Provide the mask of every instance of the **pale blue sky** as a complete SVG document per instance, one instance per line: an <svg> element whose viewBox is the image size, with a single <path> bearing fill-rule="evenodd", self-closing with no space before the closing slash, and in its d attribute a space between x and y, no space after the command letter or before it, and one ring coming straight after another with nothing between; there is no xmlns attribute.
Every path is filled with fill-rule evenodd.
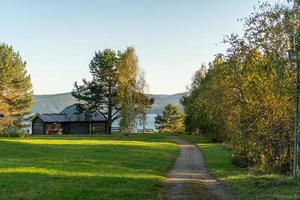
<svg viewBox="0 0 300 200"><path fill-rule="evenodd" d="M183 91L190 82L192 75L202 63L208 63L216 53L223 52L225 47L220 44L224 35L234 32L241 33L243 26L237 19L247 16L253 10L253 6L257 4L257 0L109 0L27 0L0 0L0 41L12 45L28 63L28 71L31 75L35 94L46 94L68 92L72 90L74 82L80 80L84 77L89 77L88 65L96 50L111 48L117 50L123 50L128 46L134 46L139 57L140 65L146 73L146 79L149 85L149 93L165 93L169 94Z"/></svg>

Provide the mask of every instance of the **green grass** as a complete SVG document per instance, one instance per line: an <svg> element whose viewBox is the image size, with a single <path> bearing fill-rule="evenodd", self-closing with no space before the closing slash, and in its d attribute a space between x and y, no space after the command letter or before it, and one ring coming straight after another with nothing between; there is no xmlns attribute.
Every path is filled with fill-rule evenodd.
<svg viewBox="0 0 300 200"><path fill-rule="evenodd" d="M178 155L178 147L172 143L163 135L154 135L148 134L125 137L120 135L114 136L44 136L32 137L25 139L0 139L0 199L10 200L13 199L32 200L36 199L41 200L70 199L128 199L132 200L137 199L161 199L160 185L164 178L168 170Z"/></svg>
<svg viewBox="0 0 300 200"><path fill-rule="evenodd" d="M193 142L197 144L200 148L205 158L206 165L211 174L223 182L232 192L236 194L239 199L251 199L266 200L273 199L292 200L300 199L300 184L293 181L291 177L289 176L280 175L271 173L238 168L233 165L230 160L230 152L224 148L223 144L213 143L209 138L194 136L184 136L184 138Z"/></svg>

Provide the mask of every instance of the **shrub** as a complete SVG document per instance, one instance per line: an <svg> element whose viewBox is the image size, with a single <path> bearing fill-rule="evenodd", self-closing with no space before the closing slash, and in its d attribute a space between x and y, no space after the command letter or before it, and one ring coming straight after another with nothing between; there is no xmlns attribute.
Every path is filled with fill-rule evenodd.
<svg viewBox="0 0 300 200"><path fill-rule="evenodd" d="M15 128L7 128L9 129L5 129L1 132L0 133L0 137L4 137L17 138L26 138L30 135L29 134L21 130L19 130Z"/></svg>

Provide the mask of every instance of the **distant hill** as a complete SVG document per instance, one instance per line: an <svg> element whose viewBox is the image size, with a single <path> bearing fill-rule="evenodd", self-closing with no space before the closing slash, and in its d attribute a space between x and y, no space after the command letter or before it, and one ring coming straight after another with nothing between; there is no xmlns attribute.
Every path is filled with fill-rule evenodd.
<svg viewBox="0 0 300 200"><path fill-rule="evenodd" d="M155 102L152 107L149 111L148 113L151 114L161 114L163 112L164 108L164 106L170 103L171 104L175 104L180 106L181 108L180 102L181 96L184 94L182 93L179 93L170 95L160 94L156 94L158 95L150 94L147 96L152 97L155 99Z"/></svg>
<svg viewBox="0 0 300 200"><path fill-rule="evenodd" d="M34 95L34 101L33 106L31 110L32 113L57 113L61 111L66 107L73 104L79 102L70 94L72 93L60 93L62 94L40 95ZM179 103L182 93L178 93L178 94L169 95L161 94L156 95L154 94L150 94L147 96L151 97L155 97L155 102L151 109L147 112L150 114L158 114L162 113L163 109L164 106L169 103L179 105Z"/></svg>

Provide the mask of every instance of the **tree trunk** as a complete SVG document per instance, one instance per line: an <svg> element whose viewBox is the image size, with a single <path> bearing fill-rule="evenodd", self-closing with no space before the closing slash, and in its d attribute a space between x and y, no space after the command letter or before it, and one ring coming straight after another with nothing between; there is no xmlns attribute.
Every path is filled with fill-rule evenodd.
<svg viewBox="0 0 300 200"><path fill-rule="evenodd" d="M107 129L107 134L111 134L112 124L112 108L109 102L108 109L108 114Z"/></svg>
<svg viewBox="0 0 300 200"><path fill-rule="evenodd" d="M145 133L146 123L146 115L143 114L142 119L143 126L143 130L142 133Z"/></svg>
<svg viewBox="0 0 300 200"><path fill-rule="evenodd" d="M111 134L112 124L112 93L111 95L112 91L112 87L110 83L109 85L108 92L108 114L107 129L107 134Z"/></svg>

